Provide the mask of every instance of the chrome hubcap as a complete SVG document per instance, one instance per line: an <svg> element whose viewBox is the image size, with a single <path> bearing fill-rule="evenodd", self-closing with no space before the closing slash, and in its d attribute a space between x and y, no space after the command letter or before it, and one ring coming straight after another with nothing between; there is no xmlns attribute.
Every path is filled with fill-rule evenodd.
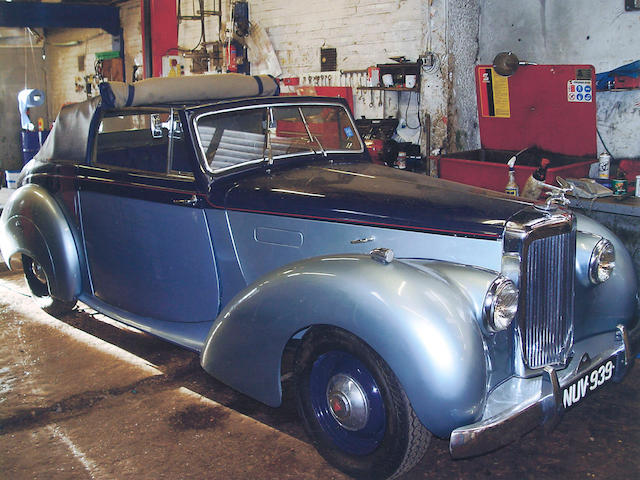
<svg viewBox="0 0 640 480"><path fill-rule="evenodd" d="M46 284L47 282L46 276L44 271L40 264L34 261L32 263L32 271L34 275L41 283Z"/></svg>
<svg viewBox="0 0 640 480"><path fill-rule="evenodd" d="M326 394L330 412L334 419L344 428L351 431L355 431L360 430L366 426L369 418L369 411L367 397L361 385L352 377L344 374L337 374L331 378L328 384Z"/></svg>

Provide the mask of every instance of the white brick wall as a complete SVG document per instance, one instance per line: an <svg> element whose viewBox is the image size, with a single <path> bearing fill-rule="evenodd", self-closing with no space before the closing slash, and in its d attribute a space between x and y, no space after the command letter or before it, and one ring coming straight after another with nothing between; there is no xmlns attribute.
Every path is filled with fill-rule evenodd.
<svg viewBox="0 0 640 480"><path fill-rule="evenodd" d="M263 27L269 36L281 64L284 76L298 76L320 71L320 48L325 47L337 48L337 69L342 70L364 69L373 65L390 62L389 57L403 56L414 62L425 49L425 12L423 8L424 0L339 0L284 2L276 0L249 0L250 19ZM418 141L420 134L417 113L417 94L389 92L355 92L354 96L354 108L356 117L379 118L393 116L398 118L410 127L418 128L403 130L403 137ZM364 75L355 78L355 85L365 85ZM440 98L447 90L441 89L430 94ZM446 129L438 129L444 136L435 141L443 141ZM442 99L438 104L446 106L446 99ZM349 79L345 78L339 84L348 84ZM436 5L443 0L435 0Z"/></svg>
<svg viewBox="0 0 640 480"><path fill-rule="evenodd" d="M100 29L57 29L48 33L46 43L47 98L50 119L55 119L63 103L86 100L87 96L84 91L80 92L75 92L75 77L94 73L95 52L112 51L112 36ZM140 1L132 0L120 6L120 12L121 24L124 31L125 53L125 65L127 80L131 80L134 57L142 51L142 45L140 25ZM78 70L78 56L85 56L84 64L82 69Z"/></svg>
<svg viewBox="0 0 640 480"><path fill-rule="evenodd" d="M83 77L87 74L94 73L95 52L111 50L111 36L98 29L62 29L47 34L46 51L47 88L47 100L51 117L55 118L61 107L64 103L81 101L87 98L85 92L75 92L75 77ZM79 69L78 58L84 55L84 61L81 69Z"/></svg>
<svg viewBox="0 0 640 480"><path fill-rule="evenodd" d="M389 62L389 57L402 56L414 61L425 51L429 15L434 29L432 36L432 49L441 53L443 60L440 69L430 76L423 76L420 109L432 115L432 146L440 147L447 138L448 62L446 58L446 18L445 0L335 0L315 1L249 0L250 19L265 28L273 45L283 70L283 76L304 76L320 70L320 48L325 47L337 48L337 69L348 70L364 69L372 65ZM111 37L101 30L59 30L48 37L49 42L60 43L82 39L82 44L68 47L47 47L48 94L50 116L54 118L63 102L83 100L87 94L75 92L74 78L93 72L94 53L111 49ZM371 108L371 94L355 94L355 115L371 118L391 116L404 117L407 112L409 126L417 125L416 94L412 96L408 111L409 95L386 92L381 103L379 93L375 92ZM140 27L140 1L132 0L120 6L124 36L127 80L131 80L133 60L142 50ZM200 32L199 21L183 21L179 30L179 45L183 48L192 48L198 43ZM218 37L217 18L211 16L207 21L207 41L215 41ZM84 71L78 73L77 56L86 54ZM223 11L226 19L230 1L223 0ZM205 0L205 9L214 9L214 0ZM190 2L183 2L183 14L189 14ZM336 82L342 85L348 85L346 76ZM355 85L364 84L364 78L355 79Z"/></svg>
<svg viewBox="0 0 640 480"><path fill-rule="evenodd" d="M274 46L285 75L295 75L301 72L320 71L320 48L325 47L337 48L338 69L358 69L386 61L390 56L403 56L415 61L422 49L422 22L420 0L339 0L283 2L278 0L249 0L250 19L265 28Z"/></svg>

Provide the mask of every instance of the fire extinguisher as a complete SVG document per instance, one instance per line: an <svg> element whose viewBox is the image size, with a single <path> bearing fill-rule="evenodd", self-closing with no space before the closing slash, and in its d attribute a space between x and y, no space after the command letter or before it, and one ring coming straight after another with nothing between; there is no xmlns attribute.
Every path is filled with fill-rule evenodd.
<svg viewBox="0 0 640 480"><path fill-rule="evenodd" d="M237 50L236 46L233 42L229 42L226 49L227 51L227 73L235 73L238 71L237 56Z"/></svg>

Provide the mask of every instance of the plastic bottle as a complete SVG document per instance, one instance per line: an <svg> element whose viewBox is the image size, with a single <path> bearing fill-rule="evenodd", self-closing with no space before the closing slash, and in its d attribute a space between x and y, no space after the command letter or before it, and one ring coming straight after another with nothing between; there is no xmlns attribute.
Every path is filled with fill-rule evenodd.
<svg viewBox="0 0 640 480"><path fill-rule="evenodd" d="M547 169L550 163L550 160L546 158L541 158L540 167L528 178L523 189L522 196L525 198L536 200L540 197L543 189L543 183L545 179Z"/></svg>
<svg viewBox="0 0 640 480"><path fill-rule="evenodd" d="M507 163L509 167L509 178L507 183L505 187L505 193L512 196L519 196L519 188L515 180L515 172L514 168L516 160L515 154Z"/></svg>

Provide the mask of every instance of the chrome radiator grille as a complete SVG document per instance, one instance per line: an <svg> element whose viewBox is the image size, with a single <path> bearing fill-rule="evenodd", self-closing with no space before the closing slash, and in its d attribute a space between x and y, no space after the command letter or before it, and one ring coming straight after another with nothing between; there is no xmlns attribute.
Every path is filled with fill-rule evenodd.
<svg viewBox="0 0 640 480"><path fill-rule="evenodd" d="M538 368L548 365L563 364L566 360L573 343L575 260L575 229L568 232L531 241L526 250L522 272L522 286L525 293L523 314L520 321L524 359L529 368Z"/></svg>

